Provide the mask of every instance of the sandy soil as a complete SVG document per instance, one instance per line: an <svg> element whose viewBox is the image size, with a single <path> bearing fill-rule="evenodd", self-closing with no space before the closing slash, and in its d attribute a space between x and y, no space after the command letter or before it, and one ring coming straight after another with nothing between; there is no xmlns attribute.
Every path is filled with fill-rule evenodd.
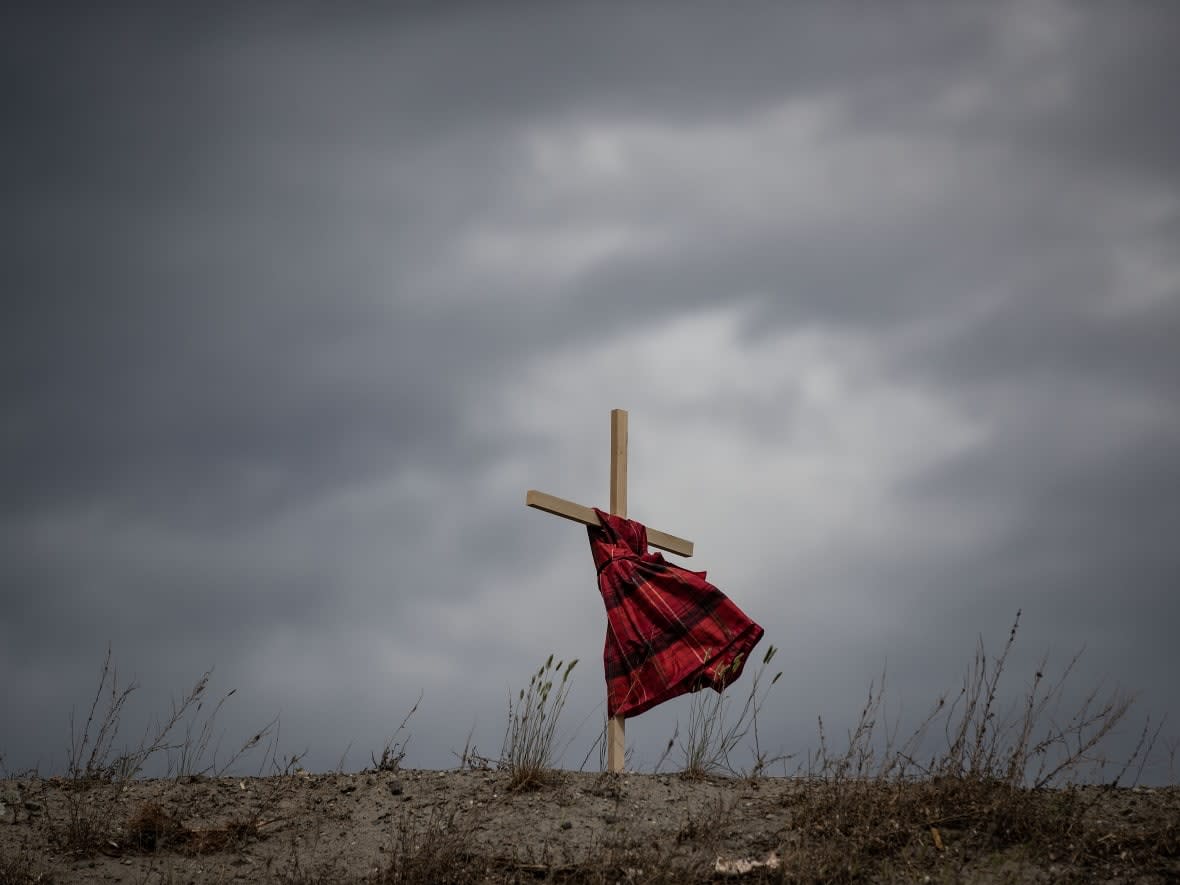
<svg viewBox="0 0 1180 885"><path fill-rule="evenodd" d="M551 879L590 881L677 881L673 868L694 879L776 878L777 852L791 851L793 807L801 782L779 778L689 781L675 775L607 775L562 773L540 790L508 793L506 774L494 771L400 771L272 777L134 781L128 784L97 784L80 791L63 779L0 780L0 885L19 882L336 882L385 877L383 881L432 881L428 869L434 864L440 881L461 862L469 870L467 881L540 881ZM1180 882L1180 859L1136 871L1115 865L1084 870L1071 868L1063 845L1063 860L965 857L943 866L949 881L1055 881L1068 872L1077 881ZM1180 789L1105 792L1091 812L1114 827L1174 825L1180 818ZM957 834L947 828L931 849L953 858ZM612 870L595 879L590 870Z"/></svg>

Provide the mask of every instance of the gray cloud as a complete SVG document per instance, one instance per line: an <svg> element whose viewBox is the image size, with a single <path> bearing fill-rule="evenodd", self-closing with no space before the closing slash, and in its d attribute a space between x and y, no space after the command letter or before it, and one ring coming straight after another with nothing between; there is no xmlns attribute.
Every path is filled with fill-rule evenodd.
<svg viewBox="0 0 1180 885"><path fill-rule="evenodd" d="M852 716L883 660L909 710L954 684L979 631L998 644L1018 607L1025 610L1021 663L1088 644L1091 670L1142 690L1146 708L1174 711L1175 502L1180 267L1173 256L1180 215L1177 132L1166 91L1179 17L1163 5L1101 10L1067 3L996 4L938 12L921 3L848 15L820 3L738 15L700 4L445 5L357 13L286 4L50 14L30 9L4 12L7 247L6 321L0 329L1 653L16 713L0 744L10 765L54 762L69 705L82 703L108 639L152 708L211 666L250 700L226 724L247 731L261 712L282 711L285 735L319 767L333 766L349 740L374 747L424 688L415 764L446 765L474 720L483 750L499 740L503 692L550 651L586 658L570 717L595 729L602 622L581 530L521 507L529 486L597 504L604 493L607 409L632 409L632 513L699 542L701 563L782 645L790 698L768 715L769 733L793 750L812 740L813 715ZM671 704L631 730L642 758L654 757L683 708Z"/></svg>

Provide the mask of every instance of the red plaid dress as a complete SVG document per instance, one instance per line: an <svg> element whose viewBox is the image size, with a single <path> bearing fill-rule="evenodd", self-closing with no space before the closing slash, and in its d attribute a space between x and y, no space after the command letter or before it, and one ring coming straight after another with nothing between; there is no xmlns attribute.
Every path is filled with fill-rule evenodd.
<svg viewBox="0 0 1180 885"><path fill-rule="evenodd" d="M749 654L765 632L718 589L706 581L706 573L690 571L665 561L659 552L648 552L645 525L594 509L603 526L587 528L608 620L604 657L608 699L608 715L634 716L674 697L709 686L718 691L739 677Z"/></svg>

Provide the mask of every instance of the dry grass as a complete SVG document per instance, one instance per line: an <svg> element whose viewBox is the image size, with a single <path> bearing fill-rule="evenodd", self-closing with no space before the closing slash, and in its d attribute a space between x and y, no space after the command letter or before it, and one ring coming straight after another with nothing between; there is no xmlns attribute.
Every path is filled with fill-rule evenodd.
<svg viewBox="0 0 1180 885"><path fill-rule="evenodd" d="M819 721L819 753L809 759L807 775L830 781L861 780L968 779L1036 789L1073 782L1100 779L1111 763L1102 753L1103 743L1127 717L1134 698L1116 689L1103 697L1096 688L1066 717L1061 716L1067 680L1080 658L1076 654L1056 680L1047 678L1047 660L1043 658L1017 712L1002 709L1000 685L1019 626L1019 611L1001 654L990 661L981 637L972 665L955 697L940 696L921 725L899 746L894 733L882 733L883 676L879 685L872 685L856 726L849 734L847 748L838 754L830 751L821 717ZM941 725L947 746L922 763L921 754L932 730ZM1131 759L1125 761L1112 783L1117 783L1133 764L1150 749L1146 731Z"/></svg>
<svg viewBox="0 0 1180 885"><path fill-rule="evenodd" d="M959 877L965 870L1000 865L1014 857L1042 868L1057 864L1084 879L1093 870L1111 862L1141 873L1167 870L1180 844L1180 823L1170 822L1146 828L1118 827L1098 822L1088 813L1101 794L1076 788L1049 791L1015 787L996 780L962 777L913 781L872 779L861 781L818 781L810 784L789 807L791 830L783 851L784 875L790 881L858 882L873 877L920 879L923 875Z"/></svg>
<svg viewBox="0 0 1180 885"><path fill-rule="evenodd" d="M544 783L553 766L557 724L571 687L570 676L577 663L575 658L564 664L560 660L555 663L552 654L531 678L527 689L520 689L515 706L510 695L508 706L508 722L499 764L510 772L511 788L517 790L536 788Z"/></svg>
<svg viewBox="0 0 1180 885"><path fill-rule="evenodd" d="M421 826L415 826L403 818L391 847L389 863L372 880L379 885L413 885L436 882L440 885L478 881L475 877L480 871L478 862L470 853L470 829L459 822L454 809L434 814Z"/></svg>
<svg viewBox="0 0 1180 885"><path fill-rule="evenodd" d="M44 868L42 860L32 848L26 844L18 851L13 853L9 856L0 856L0 885L30 885L51 881L48 873Z"/></svg>
<svg viewBox="0 0 1180 885"><path fill-rule="evenodd" d="M1101 697L1095 690L1066 718L1059 717L1067 679L1078 661L1076 654L1056 680L1047 679L1047 662L1043 659L1017 713L1002 713L1000 684L1019 625L1019 611L1000 656L990 661L981 639L963 686L952 700L942 697L912 735L898 747L891 734L879 735L884 684L873 688L842 753L830 752L820 719L820 752L811 760L803 788L789 809L791 828L783 853L783 876L790 881L856 882L872 878L910 878L920 875L960 875L965 864L992 857L1000 865L1015 852L1026 859L1084 869L1116 858L1140 869L1166 864L1175 857L1179 828L1176 822L1141 831L1095 824L1088 813L1102 797L1101 791L1078 786L1108 768L1101 746L1127 716L1133 699L1117 691ZM1146 757L1155 738L1145 726L1136 749L1107 786L1112 789L1134 764ZM939 723L947 741L944 750L920 764L916 752Z"/></svg>
<svg viewBox="0 0 1180 885"><path fill-rule="evenodd" d="M116 754L114 749L125 704L139 686L133 682L123 688L119 687L118 675L109 646L101 669L99 683L84 725L78 729L72 712L67 776L77 784L127 781L139 775L152 757L162 754L167 758L166 769L168 776L181 777L201 775L219 776L266 740L278 726L277 718L255 733L236 751L218 762L220 739L215 741L217 716L225 702L237 692L232 688L202 717L211 671L205 672L179 702L174 701L169 716L146 727L137 745ZM173 741L170 737L183 727L183 740Z"/></svg>
<svg viewBox="0 0 1180 885"><path fill-rule="evenodd" d="M687 733L680 746L683 763L682 775L691 778L701 778L721 773L751 777L760 776L772 764L783 757L768 757L761 746L758 724L758 717L771 687L777 683L783 674L780 670L763 686L766 672L778 649L770 644L750 681L750 688L736 716L730 716L732 701L729 676L738 672L743 664L740 658L734 661L728 670L722 672L723 689L719 692L699 690L692 696ZM731 754L752 737L753 767L746 771L739 771L731 761ZM676 734L669 742L669 751L675 743Z"/></svg>
<svg viewBox="0 0 1180 885"><path fill-rule="evenodd" d="M277 717L246 740L239 749L218 762L220 739L214 741L216 716L235 689L223 696L208 713L202 715L211 672L207 670L179 702L173 702L170 714L147 727L136 745L115 751L126 701L140 687L134 682L121 688L109 646L100 671L99 683L84 723L79 728L71 712L69 751L66 774L69 789L64 818L56 822L55 835L58 846L67 853L83 857L122 848L114 837L116 822L108 812L121 785L140 775L151 758L164 756L166 776L175 778L219 775L278 732ZM275 742L271 741L266 754L274 765ZM183 739L172 740L171 735L183 730Z"/></svg>
<svg viewBox="0 0 1180 885"><path fill-rule="evenodd" d="M409 721L417 711L423 696L422 691L412 707L403 719L393 734L386 742L378 759L375 753L371 755L374 771L395 772L399 770L404 759L410 736L407 731ZM343 761L339 768L343 768Z"/></svg>

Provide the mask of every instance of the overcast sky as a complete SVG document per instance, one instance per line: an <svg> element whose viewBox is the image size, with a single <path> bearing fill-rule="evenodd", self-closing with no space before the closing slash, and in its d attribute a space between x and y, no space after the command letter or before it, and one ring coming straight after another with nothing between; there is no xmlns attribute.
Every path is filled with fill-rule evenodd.
<svg viewBox="0 0 1180 885"><path fill-rule="evenodd" d="M308 769L361 768L423 692L406 764L448 768L470 733L482 753L498 753L508 697L550 653L582 659L565 719L566 765L577 768L602 725L604 617L584 528L523 506L527 488L607 506L610 409L630 410L630 516L697 543L692 561L763 627L785 673L764 709L763 743L790 754L815 749L817 715L837 734L857 716L870 682L887 664L890 711L908 722L963 678L979 635L996 652L1023 608L1008 688L1019 695L1046 652L1054 672L1085 646L1072 689L1122 686L1140 696L1117 750L1132 745L1145 716L1180 715L1180 600L1180 124L1176 112L1180 8L1160 3L574 4L157 4L155 13L85 5L75 12L3 11L5 271L0 373L0 749L8 769L61 770L73 707L85 712L109 643L123 680L141 683L120 738L130 741L209 667L213 695L237 688L218 718L229 746L279 714L282 753L305 752ZM634 766L649 771L690 702L686 697L628 723Z"/></svg>

